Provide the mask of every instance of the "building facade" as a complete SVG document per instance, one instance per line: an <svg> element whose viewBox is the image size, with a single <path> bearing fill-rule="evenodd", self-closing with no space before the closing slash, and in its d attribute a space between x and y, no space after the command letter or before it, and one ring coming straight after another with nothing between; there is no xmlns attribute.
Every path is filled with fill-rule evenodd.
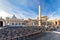
<svg viewBox="0 0 60 40"><path fill-rule="evenodd" d="M24 19L19 19L15 17L17 16L13 15L12 18L7 17L6 20L6 24L12 26L25 26L25 24Z"/></svg>
<svg viewBox="0 0 60 40"><path fill-rule="evenodd" d="M38 18L34 19L27 18L29 19L26 20L22 19L18 19L14 14L12 17L13 18L6 17L6 19L5 20L1 18L0 19L0 26L7 26L5 25L14 26L38 26ZM44 23L46 22L48 18L46 17L48 16L44 16L40 18L42 18L42 24L45 25Z"/></svg>
<svg viewBox="0 0 60 40"><path fill-rule="evenodd" d="M60 20L54 19L56 20L49 20L49 22L53 25L60 25Z"/></svg>

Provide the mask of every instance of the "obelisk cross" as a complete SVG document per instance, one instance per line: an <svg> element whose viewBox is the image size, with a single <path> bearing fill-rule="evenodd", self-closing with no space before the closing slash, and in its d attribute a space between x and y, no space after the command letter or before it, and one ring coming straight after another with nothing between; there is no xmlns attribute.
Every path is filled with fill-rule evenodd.
<svg viewBox="0 0 60 40"><path fill-rule="evenodd" d="M38 9L38 26L41 26L41 10L40 12L41 9L39 4Z"/></svg>

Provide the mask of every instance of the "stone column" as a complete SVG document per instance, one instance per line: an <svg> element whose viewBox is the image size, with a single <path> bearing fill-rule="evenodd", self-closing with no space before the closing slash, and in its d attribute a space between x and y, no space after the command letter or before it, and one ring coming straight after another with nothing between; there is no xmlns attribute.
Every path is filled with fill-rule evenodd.
<svg viewBox="0 0 60 40"><path fill-rule="evenodd" d="M57 21L57 25L59 25L59 21Z"/></svg>
<svg viewBox="0 0 60 40"><path fill-rule="evenodd" d="M54 25L56 25L56 21L54 21Z"/></svg>

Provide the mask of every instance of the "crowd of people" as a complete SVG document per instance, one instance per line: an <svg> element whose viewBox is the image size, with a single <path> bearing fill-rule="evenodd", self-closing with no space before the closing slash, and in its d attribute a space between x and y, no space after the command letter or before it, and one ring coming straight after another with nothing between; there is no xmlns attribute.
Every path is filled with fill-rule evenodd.
<svg viewBox="0 0 60 40"><path fill-rule="evenodd" d="M22 26L20 27L8 27L1 29L0 30L0 38L1 40L4 39L4 40L13 39L18 37L22 37L26 35L34 33L41 30L41 28L36 26L23 27Z"/></svg>

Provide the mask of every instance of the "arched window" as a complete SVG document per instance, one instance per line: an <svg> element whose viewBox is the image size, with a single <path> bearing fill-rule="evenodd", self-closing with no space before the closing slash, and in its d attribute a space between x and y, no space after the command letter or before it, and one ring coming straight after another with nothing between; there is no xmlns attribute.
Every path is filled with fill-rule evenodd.
<svg viewBox="0 0 60 40"><path fill-rule="evenodd" d="M14 23L11 24L14 25Z"/></svg>
<svg viewBox="0 0 60 40"><path fill-rule="evenodd" d="M22 25L25 25L25 23L22 23Z"/></svg>
<svg viewBox="0 0 60 40"><path fill-rule="evenodd" d="M56 24L57 26L57 22L55 22Z"/></svg>
<svg viewBox="0 0 60 40"><path fill-rule="evenodd" d="M0 27L3 26L3 21L0 21Z"/></svg>

